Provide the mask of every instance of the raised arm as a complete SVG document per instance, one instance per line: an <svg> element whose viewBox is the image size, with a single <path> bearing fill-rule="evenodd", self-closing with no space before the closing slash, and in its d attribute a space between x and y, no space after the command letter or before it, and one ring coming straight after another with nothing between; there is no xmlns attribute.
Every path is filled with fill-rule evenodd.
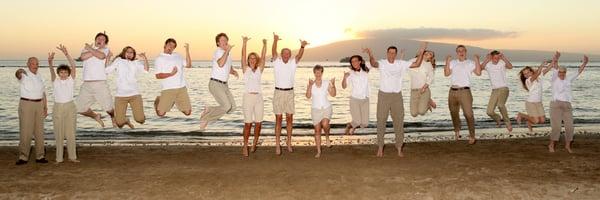
<svg viewBox="0 0 600 200"><path fill-rule="evenodd" d="M585 54L583 58L583 62L580 66L578 71L578 75L582 73L587 65L589 60L588 56L586 55Z"/></svg>
<svg viewBox="0 0 600 200"><path fill-rule="evenodd" d="M23 69L18 69L17 71L16 69L15 76L19 81L22 79L23 74L26 74L26 71Z"/></svg>
<svg viewBox="0 0 600 200"><path fill-rule="evenodd" d="M304 40L300 40L301 46L298 53L297 54L295 58L297 64L300 61L303 56L304 50L305 50L305 46L309 44L308 42Z"/></svg>
<svg viewBox="0 0 600 200"><path fill-rule="evenodd" d="M186 53L186 63L185 67L187 68L191 68L192 66L192 61L189 49L189 44L187 43L185 43L184 46Z"/></svg>
<svg viewBox="0 0 600 200"><path fill-rule="evenodd" d="M369 57L369 61L371 66L375 68L378 68L379 66L379 64L375 59L370 48L363 48L363 53L367 53Z"/></svg>
<svg viewBox="0 0 600 200"><path fill-rule="evenodd" d="M218 67L222 67L221 68L226 64L228 57L230 53L230 52L234 46L235 45L230 45L228 44L224 47L223 47L225 51L217 61Z"/></svg>
<svg viewBox="0 0 600 200"><path fill-rule="evenodd" d="M342 82L342 88L345 89L347 88L347 78L349 77L350 73L351 72L344 72L344 74Z"/></svg>
<svg viewBox="0 0 600 200"><path fill-rule="evenodd" d="M310 99L312 95L312 86L314 83L314 79L313 81L310 77L309 80L305 95L307 99Z"/></svg>
<svg viewBox="0 0 600 200"><path fill-rule="evenodd" d="M491 61L491 56L492 58L491 54L487 54L486 57L483 62L482 62L480 66L481 66L481 70L485 70L486 65Z"/></svg>
<svg viewBox="0 0 600 200"><path fill-rule="evenodd" d="M481 76L482 72L482 69L480 61L480 56L476 54L474 55L475 69L473 72L478 76Z"/></svg>
<svg viewBox="0 0 600 200"><path fill-rule="evenodd" d="M90 52L92 56L97 58L101 60L105 59L107 55L103 52L97 49L94 49L91 45L86 43L85 45L85 49L89 52Z"/></svg>
<svg viewBox="0 0 600 200"><path fill-rule="evenodd" d="M149 62L146 56L145 52L143 52L138 55L138 56L143 59L144 65L144 69L147 73L149 70Z"/></svg>
<svg viewBox="0 0 600 200"><path fill-rule="evenodd" d="M49 54L48 52L48 60L49 68L51 76L51 81L54 82L56 78L56 71L55 73L53 62L55 53L54 52L50 52Z"/></svg>
<svg viewBox="0 0 600 200"><path fill-rule="evenodd" d="M259 67L261 72L263 72L265 67L266 59L266 55L267 41L268 40L264 39L262 40L263 44L261 52L261 56L260 60L258 64Z"/></svg>
<svg viewBox="0 0 600 200"><path fill-rule="evenodd" d="M246 69L247 65L248 67L247 56L247 41L251 39L243 35L242 39L243 41L242 45L241 58L241 64L242 72L245 73Z"/></svg>
<svg viewBox="0 0 600 200"><path fill-rule="evenodd" d="M400 60L404 60L405 56L405 52L406 52L404 48L400 50L399 57Z"/></svg>
<svg viewBox="0 0 600 200"><path fill-rule="evenodd" d="M59 50L64 54L67 59L69 63L69 66L71 70L71 75L72 79L75 79L76 77L76 65L75 61L69 53L67 49L64 45L60 44L59 45L57 48Z"/></svg>
<svg viewBox="0 0 600 200"><path fill-rule="evenodd" d="M336 95L335 79L335 77L330 80L330 84L328 89L328 93L329 93L331 97L335 97Z"/></svg>
<svg viewBox="0 0 600 200"><path fill-rule="evenodd" d="M428 45L428 42L422 42L420 48L419 47L418 53L417 60L411 64L410 68L415 68L420 67L420 66L422 63L424 53Z"/></svg>
<svg viewBox="0 0 600 200"><path fill-rule="evenodd" d="M509 60L502 52L500 55L500 57L506 64L505 68L506 67L508 69L512 69L513 67L512 63Z"/></svg>
<svg viewBox="0 0 600 200"><path fill-rule="evenodd" d="M543 61L545 62L542 62L540 66L539 66L537 70L536 69L531 77L531 81L533 81L537 80L544 70L546 68L550 68L546 65L548 65L547 61Z"/></svg>
<svg viewBox="0 0 600 200"><path fill-rule="evenodd" d="M272 54L272 61L276 60L278 57L277 45L279 40L281 40L278 35L273 32L273 37Z"/></svg>
<svg viewBox="0 0 600 200"><path fill-rule="evenodd" d="M449 76L450 76L452 72L450 68L450 64L451 62L452 56L448 55L446 58L446 60L444 68L444 76L448 77Z"/></svg>

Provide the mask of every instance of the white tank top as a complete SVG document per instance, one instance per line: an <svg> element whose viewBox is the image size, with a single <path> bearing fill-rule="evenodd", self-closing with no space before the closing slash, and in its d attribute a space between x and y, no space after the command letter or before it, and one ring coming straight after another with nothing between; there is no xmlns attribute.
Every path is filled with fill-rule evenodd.
<svg viewBox="0 0 600 200"><path fill-rule="evenodd" d="M248 93L261 93L261 78L262 74L260 69L258 68L254 71L249 67L248 66L244 74L244 79L246 91Z"/></svg>
<svg viewBox="0 0 600 200"><path fill-rule="evenodd" d="M312 108L319 109L323 109L328 107L332 105L331 104L327 97L328 97L329 93L328 94L329 82L328 80L322 80L322 83L320 87L317 86L316 81L312 86L311 94L312 102Z"/></svg>

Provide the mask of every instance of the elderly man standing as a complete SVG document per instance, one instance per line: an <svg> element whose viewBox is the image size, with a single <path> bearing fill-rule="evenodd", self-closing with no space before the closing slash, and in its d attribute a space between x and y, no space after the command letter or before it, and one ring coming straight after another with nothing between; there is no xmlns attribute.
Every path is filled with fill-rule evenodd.
<svg viewBox="0 0 600 200"><path fill-rule="evenodd" d="M30 57L27 62L27 69L18 69L15 74L20 84L20 98L18 110L20 131L19 156L16 165L26 164L28 162L31 145L31 137L35 138L36 163L48 163L45 157L44 136L44 120L47 115L47 101L45 91L44 81L42 77L38 72L39 64L39 60L34 57Z"/></svg>

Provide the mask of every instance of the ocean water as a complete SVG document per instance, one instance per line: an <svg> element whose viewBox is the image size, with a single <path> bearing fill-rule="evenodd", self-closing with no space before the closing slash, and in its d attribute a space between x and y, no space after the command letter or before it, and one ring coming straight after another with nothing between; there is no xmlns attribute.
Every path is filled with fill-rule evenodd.
<svg viewBox="0 0 600 200"><path fill-rule="evenodd" d="M112 128L108 117L103 119L108 128L101 128L94 120L78 115L77 132L78 140L166 140L175 138L179 140L240 136L243 126L243 119L241 105L244 86L242 80L230 76L229 85L236 102L236 110L208 126L206 131L198 132L200 114L205 105L217 105L208 91L210 68L210 62L202 61L195 61L192 69L184 69L192 105L192 115L186 116L179 112L175 107L168 113L166 118L157 117L153 108L153 102L156 96L160 94L160 84L150 72L139 77L140 91L144 100L144 110L147 119L145 124L134 124L136 129L122 128L124 129ZM313 77L311 67L318 64L325 65L324 78L329 79L335 77L338 92L336 97L330 97L333 107L332 125L334 134L343 132L344 125L350 121L349 108L349 89L341 89L341 80L344 71L348 70L346 63L332 62L301 62L296 74L295 91L296 114L294 116L294 135L312 135L312 128L310 116L310 101L304 97L308 79ZM438 66L435 71L435 80L431 87L433 100L438 104L438 108L424 116L412 117L409 112L409 78L405 76L404 83L405 129L406 133L446 131L452 129L447 103L449 78L443 76L443 67ZM19 84L14 75L15 70L25 66L26 61L0 61L0 78L5 81L0 87L0 141L18 141L18 114ZM600 99L599 101L600 89L596 84L600 77L600 63L590 63L584 74L575 81L573 91L573 101L575 124L600 123ZM485 71L481 77L474 76L472 82L473 104L477 128L488 128L495 127L495 123L486 115L486 107L491 92L490 83ZM513 121L516 113L525 111L524 104L527 93L522 88L517 75L522 66L537 66L539 63L514 63L516 67L508 72L510 95L507 104L509 115ZM274 79L272 68L266 68L262 80L263 95L265 103L265 115L262 135L273 135L274 117L272 110L272 103ZM379 87L379 71L375 68L370 74L371 93L370 98L370 127L357 133L361 135L370 135L375 134L377 92ZM42 66L38 71L45 76L49 103L49 115L46 119L45 130L48 139L53 138L52 133L53 128L51 118L53 100L49 69ZM547 117L549 117L549 102L551 95L549 85L550 73L545 78L543 102ZM569 73L575 73L579 63L561 63L561 65L570 67ZM114 75L110 75L109 82L113 95L115 90ZM81 82L80 75L76 81L75 95L77 95ZM92 108L106 116L97 104ZM464 130L467 126L461 114ZM46 66L46 61L42 60L39 65ZM239 62L234 64L240 73ZM59 60L55 64L67 63ZM78 67L78 75L83 71ZM391 118L387 124L391 128ZM131 115L130 109L127 115ZM549 126L549 122L543 126Z"/></svg>

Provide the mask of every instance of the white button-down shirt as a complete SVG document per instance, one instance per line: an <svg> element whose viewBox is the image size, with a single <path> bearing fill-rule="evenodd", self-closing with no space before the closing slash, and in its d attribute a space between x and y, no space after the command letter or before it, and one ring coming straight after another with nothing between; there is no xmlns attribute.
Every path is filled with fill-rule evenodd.
<svg viewBox="0 0 600 200"><path fill-rule="evenodd" d="M41 75L40 76L39 69L37 74L32 73L27 67L24 74L23 72L20 81L19 79L20 85L20 97L24 98L37 100L38 99L42 99L45 91L44 80Z"/></svg>
<svg viewBox="0 0 600 200"><path fill-rule="evenodd" d="M553 70L553 74L551 82L552 86L552 93L553 101L560 101L571 102L572 100L572 88L571 86L573 81L579 76L579 72L570 72L574 74L570 74L563 80L561 80L558 76L558 70L554 69Z"/></svg>

